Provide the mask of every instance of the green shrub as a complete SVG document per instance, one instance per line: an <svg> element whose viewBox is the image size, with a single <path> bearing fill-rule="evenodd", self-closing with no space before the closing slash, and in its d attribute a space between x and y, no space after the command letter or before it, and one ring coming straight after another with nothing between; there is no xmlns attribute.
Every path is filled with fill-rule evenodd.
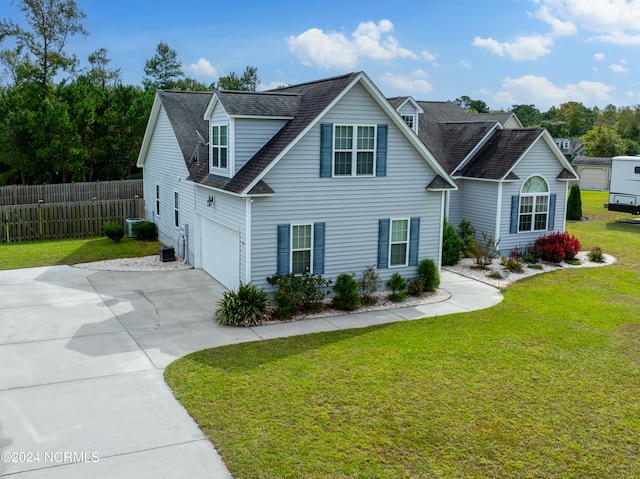
<svg viewBox="0 0 640 479"><path fill-rule="evenodd" d="M299 313L319 312L323 307L324 297L328 294L326 290L332 281L324 279L321 275L316 275L308 273L301 275L290 274L284 275L277 273L273 276L267 278L268 283L279 287L278 291L274 295L274 301L276 305L276 315L281 318L286 318Z"/></svg>
<svg viewBox="0 0 640 479"><path fill-rule="evenodd" d="M569 196L567 202L567 220L580 220L582 217L582 208L581 195L580 188L578 184L574 184L570 189Z"/></svg>
<svg viewBox="0 0 640 479"><path fill-rule="evenodd" d="M530 264L527 266L529 269L542 270L543 270L543 266L539 264Z"/></svg>
<svg viewBox="0 0 640 479"><path fill-rule="evenodd" d="M270 302L267 294L262 288L258 289L254 284L243 284L241 283L237 291L227 291L223 292L223 298L217 302L216 316L219 323L224 325L245 326L254 326L262 323L270 317L271 309Z"/></svg>
<svg viewBox="0 0 640 479"><path fill-rule="evenodd" d="M458 233L463 243L463 249L462 251L465 257L472 257L470 253L470 249L472 245L475 240L475 227L471 223L466 220L462 220L459 225L458 229Z"/></svg>
<svg viewBox="0 0 640 479"><path fill-rule="evenodd" d="M104 234L110 239L117 244L124 237L125 231L124 227L120 223L116 221L112 221L110 222L104 223L102 229Z"/></svg>
<svg viewBox="0 0 640 479"><path fill-rule="evenodd" d="M416 277L409 281L408 290L409 295L416 297L419 297L423 295L425 290L424 280L420 277Z"/></svg>
<svg viewBox="0 0 640 479"><path fill-rule="evenodd" d="M460 259L464 245L462 238L456 233L454 226L449 223L448 222L445 215L443 226L442 264L445 266L452 266L457 264Z"/></svg>
<svg viewBox="0 0 640 479"><path fill-rule="evenodd" d="M591 249L587 254L589 261L599 263L604 262L604 258L602 249L600 247L596 246L592 248Z"/></svg>
<svg viewBox="0 0 640 479"><path fill-rule="evenodd" d="M375 293L377 292L378 284L380 277L374 266L369 266L362 274L359 281L360 293L362 303L367 305L376 303Z"/></svg>
<svg viewBox="0 0 640 479"><path fill-rule="evenodd" d="M512 256L508 258L503 257L502 262L504 269L509 272L514 273L519 273L523 272L523 266L517 257Z"/></svg>
<svg viewBox="0 0 640 479"><path fill-rule="evenodd" d="M136 239L144 241L153 241L157 240L157 230L155 222L145 221L138 222L132 223L131 228L136 238Z"/></svg>
<svg viewBox="0 0 640 479"><path fill-rule="evenodd" d="M394 273L391 277L386 283L386 288L392 292L389 295L389 299L394 302L401 302L406 298L408 289L408 284L405 278L404 278L398 273Z"/></svg>
<svg viewBox="0 0 640 479"><path fill-rule="evenodd" d="M423 284L423 291L428 292L432 292L436 290L440 283L440 279L438 269L434 261L430 259L423 259L418 266L418 276L421 280Z"/></svg>
<svg viewBox="0 0 640 479"><path fill-rule="evenodd" d="M338 276L333 287L333 289L335 296L332 301L333 306L338 309L351 311L357 309L361 304L361 299L359 293L359 284L353 275L343 273Z"/></svg>
<svg viewBox="0 0 640 479"><path fill-rule="evenodd" d="M494 271L486 275L490 278L500 280L505 278L505 277L501 272L497 271ZM505 274L507 274L506 272Z"/></svg>

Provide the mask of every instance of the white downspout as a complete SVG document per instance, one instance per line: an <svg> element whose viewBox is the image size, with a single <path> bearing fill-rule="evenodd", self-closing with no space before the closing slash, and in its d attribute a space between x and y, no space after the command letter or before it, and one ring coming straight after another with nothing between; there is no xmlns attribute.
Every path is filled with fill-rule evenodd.
<svg viewBox="0 0 640 479"><path fill-rule="evenodd" d="M440 221L439 228L439 242L438 255L436 264L437 264L438 271L441 271L442 263L443 239L443 226L445 211L446 196L447 192L442 190L441 207Z"/></svg>
<svg viewBox="0 0 640 479"><path fill-rule="evenodd" d="M251 275L252 263L251 259L252 255L251 253L252 249L252 212L251 205L254 201L253 198L246 198L245 201L245 265L245 283L251 283Z"/></svg>
<svg viewBox="0 0 640 479"><path fill-rule="evenodd" d="M498 185L498 190L496 210L496 220L494 239L496 245L499 244L500 238L501 217L502 211L502 202L503 188L503 184L501 181Z"/></svg>

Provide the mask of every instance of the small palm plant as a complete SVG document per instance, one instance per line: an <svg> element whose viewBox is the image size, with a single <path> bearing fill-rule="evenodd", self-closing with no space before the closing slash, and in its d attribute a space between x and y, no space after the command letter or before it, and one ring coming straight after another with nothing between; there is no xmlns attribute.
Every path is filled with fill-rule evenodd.
<svg viewBox="0 0 640 479"><path fill-rule="evenodd" d="M270 318L272 308L267 294L262 288L258 289L255 285L249 283L245 284L241 283L237 291L224 291L222 299L218 301L217 305L216 316L219 323L224 325L245 326L254 326L262 323Z"/></svg>

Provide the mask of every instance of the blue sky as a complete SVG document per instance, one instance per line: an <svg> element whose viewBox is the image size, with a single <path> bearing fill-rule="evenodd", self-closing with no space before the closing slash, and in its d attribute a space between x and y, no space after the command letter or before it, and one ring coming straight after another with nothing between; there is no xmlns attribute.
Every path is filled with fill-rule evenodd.
<svg viewBox="0 0 640 479"><path fill-rule="evenodd" d="M83 23L90 36L72 39L67 50L76 54L85 65L88 54L100 47L106 48L114 66L121 69L124 84L141 84L145 61L154 55L157 44L163 41L176 51L186 74L207 84L230 72L241 73L247 65L256 66L264 88L313 80L353 71L365 71L386 96L411 95L420 100L452 100L463 95L483 100L493 109L508 109L514 104L535 104L542 112L568 101L579 101L589 107L619 106L640 104L640 0L428 0L420 2L388 1L333 1L313 2L281 0L277 2L185 2L158 0L76 0L87 16ZM0 0L0 17L23 21L14 1Z"/></svg>

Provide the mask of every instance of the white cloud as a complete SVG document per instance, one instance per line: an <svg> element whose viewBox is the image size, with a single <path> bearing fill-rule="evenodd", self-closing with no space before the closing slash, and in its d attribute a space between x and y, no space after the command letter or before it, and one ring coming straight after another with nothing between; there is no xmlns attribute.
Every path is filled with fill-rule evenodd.
<svg viewBox="0 0 640 479"><path fill-rule="evenodd" d="M423 78L427 78L427 73L422 70L415 70L410 76L402 75L396 75L391 73L387 73L382 76L380 80L381 84L401 90L410 93L430 93L433 89L432 85Z"/></svg>
<svg viewBox="0 0 640 479"><path fill-rule="evenodd" d="M437 58L437 54L430 53L429 51L425 50L421 52L421 57L429 61L434 62L435 62Z"/></svg>
<svg viewBox="0 0 640 479"><path fill-rule="evenodd" d="M218 75L217 69L211 65L209 61L204 58L200 58L197 63L192 63L185 68L198 76L203 77L209 77L216 78Z"/></svg>
<svg viewBox="0 0 640 479"><path fill-rule="evenodd" d="M467 60L460 60L459 64L463 67L466 68L472 68L472 63Z"/></svg>
<svg viewBox="0 0 640 479"><path fill-rule="evenodd" d="M533 60L546 55L550 53L550 48L553 44L554 40L553 36L549 35L533 35L529 36L521 36L517 38L512 42L499 42L492 38L483 38L475 37L471 45L485 48L500 56L508 55L514 60L518 61Z"/></svg>
<svg viewBox="0 0 640 479"><path fill-rule="evenodd" d="M354 69L362 57L378 60L390 60L396 58L403 58L418 59L418 55L405 48L401 47L397 39L391 35L394 27L390 20L382 20L377 23L371 21L360 23L350 38L339 32L326 32L317 28L312 28L296 36L292 36L287 39L289 50L297 56L304 65L309 66L315 65L328 69L334 67L345 69Z"/></svg>
<svg viewBox="0 0 640 479"><path fill-rule="evenodd" d="M629 70L624 66L620 64L613 64L608 67L609 69L610 70L617 73L626 72Z"/></svg>
<svg viewBox="0 0 640 479"><path fill-rule="evenodd" d="M512 59L518 61L534 60L540 57L547 55L551 52L551 48L557 39L564 36L573 35L577 33L577 28L574 22L569 19L561 19L547 3L557 3L557 0L544 0L545 2L534 14L528 14L548 24L551 28L551 32L544 34L539 34L523 35L518 37L511 41L506 41L500 42L490 37L488 38L475 37L471 45L487 49L500 56L508 55ZM533 0L537 3L541 0Z"/></svg>
<svg viewBox="0 0 640 479"><path fill-rule="evenodd" d="M609 70L610 70L617 73L626 72L628 71L628 68L624 65L626 65L627 61L626 59L620 59L619 63L617 64L612 64L609 66Z"/></svg>
<svg viewBox="0 0 640 479"><path fill-rule="evenodd" d="M604 60L605 56L603 53L595 53L593 56L594 60L599 62L603 60Z"/></svg>
<svg viewBox="0 0 640 479"><path fill-rule="evenodd" d="M546 14L557 22L570 23L583 30L596 33L596 38L605 42L628 45L640 45L640 0L533 0L543 4L539 11L546 10Z"/></svg>
<svg viewBox="0 0 640 479"><path fill-rule="evenodd" d="M552 106L561 104L570 101L582 102L586 105L603 104L610 103L611 99L610 93L613 87L600 82L581 81L574 84L568 84L563 87L556 86L546 78L533 75L527 75L517 78L505 78L502 82L502 90L494 96L494 100L504 106L510 106L516 104L535 104L539 109L546 110Z"/></svg>

